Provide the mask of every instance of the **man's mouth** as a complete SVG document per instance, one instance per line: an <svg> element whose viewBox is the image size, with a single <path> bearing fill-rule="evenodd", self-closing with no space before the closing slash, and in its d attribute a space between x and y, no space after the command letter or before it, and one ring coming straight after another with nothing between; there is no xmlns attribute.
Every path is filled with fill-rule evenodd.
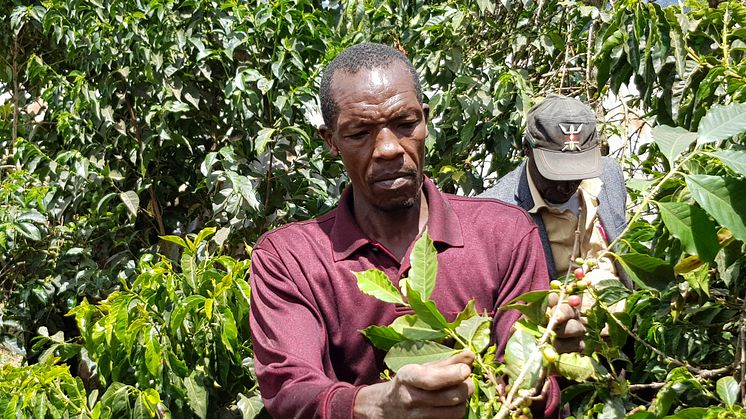
<svg viewBox="0 0 746 419"><path fill-rule="evenodd" d="M392 174L382 175L376 178L373 183L379 187L390 189L395 189L401 187L414 180L414 173L407 172L403 173L398 173Z"/></svg>

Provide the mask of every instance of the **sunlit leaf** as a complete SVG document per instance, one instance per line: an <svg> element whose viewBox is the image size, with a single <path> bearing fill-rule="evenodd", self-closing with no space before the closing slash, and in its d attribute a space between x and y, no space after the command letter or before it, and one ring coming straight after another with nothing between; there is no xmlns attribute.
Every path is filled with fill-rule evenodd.
<svg viewBox="0 0 746 419"><path fill-rule="evenodd" d="M460 349L453 349L435 342L429 341L405 341L395 344L389 351L384 359L385 363L392 371L396 372L404 366L411 364L421 364L443 360L461 351Z"/></svg>
<svg viewBox="0 0 746 419"><path fill-rule="evenodd" d="M500 308L500 310L517 310L524 314L528 319L535 323L540 324L544 322L545 318L546 309L548 305L548 300L549 296L552 292L548 290L538 290L536 291L531 291L513 299L506 305Z"/></svg>
<svg viewBox="0 0 746 419"><path fill-rule="evenodd" d="M136 219L139 206L139 198L138 194L134 191L130 190L131 191L122 192L119 194L120 198L125 205L127 209L131 219Z"/></svg>
<svg viewBox="0 0 746 419"><path fill-rule="evenodd" d="M652 128L652 134L654 142L667 159L672 166L677 157L693 143L697 140L697 134L686 130L680 127L673 127L662 125Z"/></svg>
<svg viewBox="0 0 746 419"><path fill-rule="evenodd" d="M729 229L736 238L742 241L746 241L746 192L746 181L707 175L688 175L685 180L692 196L702 208L715 218L721 225Z"/></svg>
<svg viewBox="0 0 746 419"><path fill-rule="evenodd" d="M375 269L371 269L363 272L354 272L357 282L358 288L364 293L385 302L397 304L404 304L399 291L391 282L387 275L382 271Z"/></svg>
<svg viewBox="0 0 746 419"><path fill-rule="evenodd" d="M390 350L394 345L407 339L391 326L380 326L372 325L360 331L376 348L386 351Z"/></svg>
<svg viewBox="0 0 746 419"><path fill-rule="evenodd" d="M461 322L459 326L455 330L457 334L473 347L474 353L480 353L489 346L491 331L491 318L482 316L475 316Z"/></svg>
<svg viewBox="0 0 746 419"><path fill-rule="evenodd" d="M738 174L742 176L746 176L746 151L740 150L727 150L719 150L709 153L707 153L716 157Z"/></svg>
<svg viewBox="0 0 746 419"><path fill-rule="evenodd" d="M428 324L422 320L416 315L405 315L399 317L392 322L390 326L407 340L435 340L443 338L445 334L443 330L435 330Z"/></svg>
<svg viewBox="0 0 746 419"><path fill-rule="evenodd" d="M738 401L739 391L739 385L737 381L734 377L730 376L720 378L717 382L716 387L717 395L725 402L727 406L731 407Z"/></svg>
<svg viewBox="0 0 746 419"><path fill-rule="evenodd" d="M191 407L193 414L201 419L205 419L207 415L207 402L208 394L204 384L203 377L195 371L192 374L184 378L184 385L186 392L188 404Z"/></svg>
<svg viewBox="0 0 746 419"><path fill-rule="evenodd" d="M557 369L562 376L575 381L582 382L587 380L595 376L595 368L591 358L587 356L576 353L566 353L560 354L559 358L555 364Z"/></svg>
<svg viewBox="0 0 746 419"><path fill-rule="evenodd" d="M410 262L411 266L408 277L408 285L419 293L423 301L428 300L430 297L434 288L438 269L438 265L437 252L426 228L421 236L415 243L410 255Z"/></svg>
<svg viewBox="0 0 746 419"><path fill-rule="evenodd" d="M663 290L674 280L673 271L673 267L663 260L648 255L637 253L616 255L616 259L637 286L644 289Z"/></svg>
<svg viewBox="0 0 746 419"><path fill-rule="evenodd" d="M542 356L536 343L536 337L522 328L517 328L508 341L505 351L505 358L506 372L514 383L523 368L527 368L527 372L525 380L520 385L521 388L533 388L540 376L542 367Z"/></svg>
<svg viewBox="0 0 746 419"><path fill-rule="evenodd" d="M447 323L444 317L437 308L433 301L422 301L419 294L416 290L412 289L408 291L408 299L410 307L414 310L415 314L423 321L435 329L439 330L447 327Z"/></svg>
<svg viewBox="0 0 746 419"><path fill-rule="evenodd" d="M662 220L673 236L680 240L686 252L691 255L697 255L701 259L707 262L712 262L719 249L715 225L700 207L681 202L662 202L658 204L661 213Z"/></svg>
<svg viewBox="0 0 746 419"><path fill-rule="evenodd" d="M698 143L703 144L717 141L729 138L746 130L746 103L734 103L726 106L714 104L700 122L698 130Z"/></svg>

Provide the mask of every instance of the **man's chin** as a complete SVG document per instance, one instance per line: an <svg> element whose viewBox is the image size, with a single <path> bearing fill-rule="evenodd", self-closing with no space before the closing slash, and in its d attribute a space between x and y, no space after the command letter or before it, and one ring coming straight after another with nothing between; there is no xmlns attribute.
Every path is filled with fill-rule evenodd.
<svg viewBox="0 0 746 419"><path fill-rule="evenodd" d="M383 200L375 203L375 207L382 211L387 212L399 212L408 210L414 207L417 199L413 198L400 199L398 200Z"/></svg>

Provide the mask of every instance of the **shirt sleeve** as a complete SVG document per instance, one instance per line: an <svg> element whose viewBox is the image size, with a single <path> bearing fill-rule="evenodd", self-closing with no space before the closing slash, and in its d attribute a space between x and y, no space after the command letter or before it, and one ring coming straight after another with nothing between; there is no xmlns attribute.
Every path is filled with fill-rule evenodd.
<svg viewBox="0 0 746 419"><path fill-rule="evenodd" d="M293 266L288 267L276 253L262 248L255 248L252 256L251 273L251 283L252 287L250 324L253 343L256 373L261 393L266 409L274 418L300 418L349 419L353 417L353 408L355 396L361 387L336 380L328 354L327 331L314 304L300 289L293 277Z"/></svg>

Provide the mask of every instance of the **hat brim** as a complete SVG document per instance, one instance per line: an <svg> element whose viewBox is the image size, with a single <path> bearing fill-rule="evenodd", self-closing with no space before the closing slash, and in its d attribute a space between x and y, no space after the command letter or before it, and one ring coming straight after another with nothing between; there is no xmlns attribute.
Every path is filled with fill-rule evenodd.
<svg viewBox="0 0 746 419"><path fill-rule="evenodd" d="M564 181L577 180L599 177L602 172L600 147L593 147L591 149L579 152L566 152L541 149L537 148L533 149L533 156L538 170L541 175L547 179Z"/></svg>

